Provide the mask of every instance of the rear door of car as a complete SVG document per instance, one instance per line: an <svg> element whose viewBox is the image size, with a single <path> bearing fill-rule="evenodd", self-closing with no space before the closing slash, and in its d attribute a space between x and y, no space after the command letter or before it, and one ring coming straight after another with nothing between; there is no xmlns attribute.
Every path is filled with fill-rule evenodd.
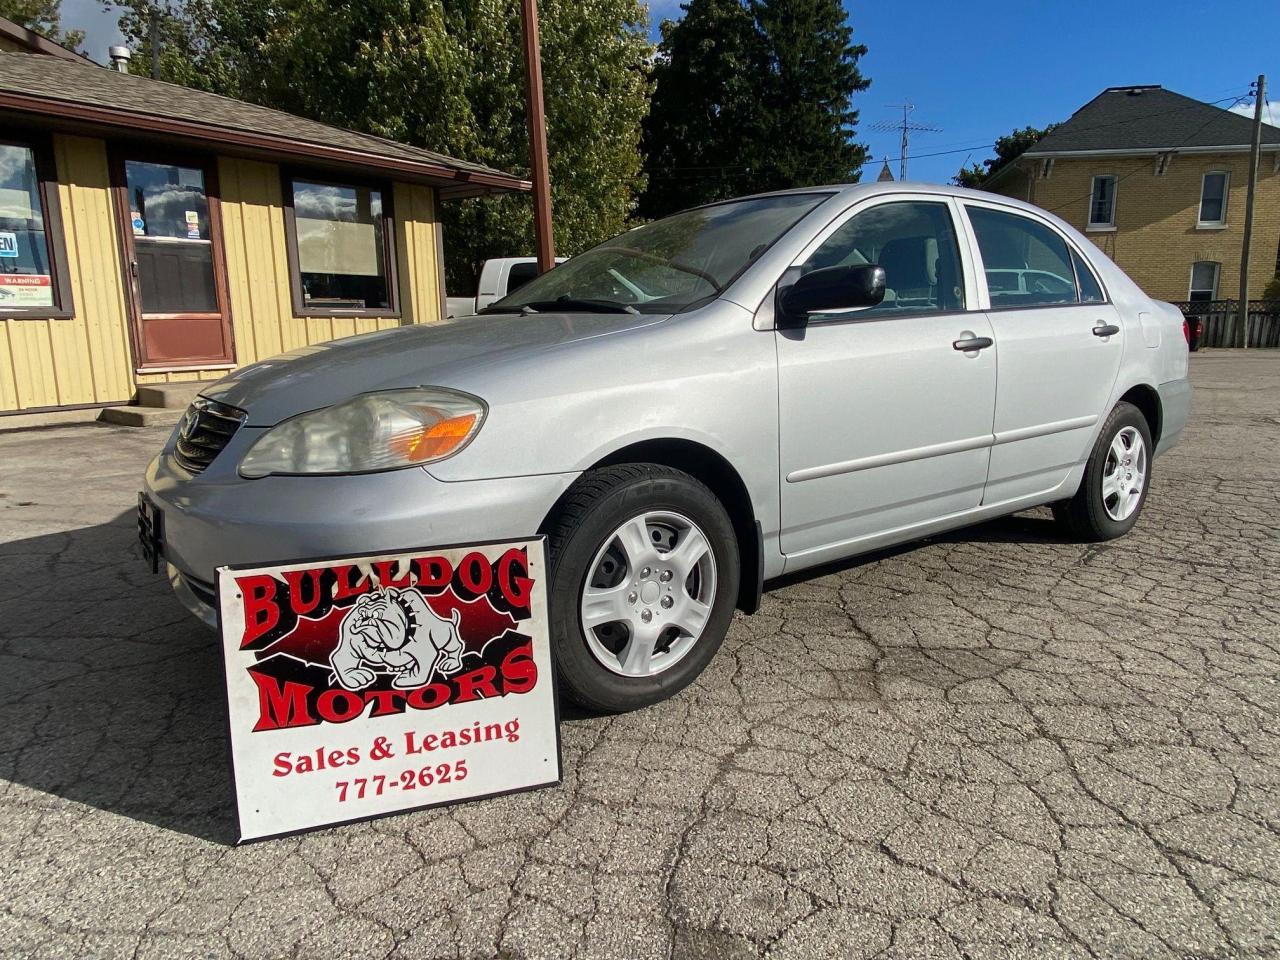
<svg viewBox="0 0 1280 960"><path fill-rule="evenodd" d="M965 223L981 263L978 279L996 345L999 367L990 468L983 503L989 505L1051 491L1065 480L1072 467L1087 456L1097 422L1104 415L1121 364L1123 331L1117 311L1081 250L1050 222L1027 211L994 203L964 200ZM1023 280L1015 290L1004 280L1011 270L1021 271ZM987 284L986 270L992 271L992 282Z"/></svg>
<svg viewBox="0 0 1280 960"><path fill-rule="evenodd" d="M776 330L779 388L782 551L809 563L858 551L864 541L978 507L986 477L996 390L996 363L988 318L977 304L968 250L957 227L958 208L949 197L906 193L877 197L852 207L819 234L793 263L792 272L876 261L886 270L888 295L879 307L811 316L805 325ZM966 350L956 347L974 339L985 346Z"/></svg>

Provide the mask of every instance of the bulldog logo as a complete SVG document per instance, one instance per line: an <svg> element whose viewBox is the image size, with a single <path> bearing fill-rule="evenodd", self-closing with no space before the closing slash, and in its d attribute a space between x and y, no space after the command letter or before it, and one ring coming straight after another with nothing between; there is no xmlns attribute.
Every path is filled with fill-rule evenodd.
<svg viewBox="0 0 1280 960"><path fill-rule="evenodd" d="M373 685L378 673L393 673L393 688L404 689L420 687L429 683L436 672L447 675L461 670L464 645L459 635L460 612L455 609L451 621L438 616L416 590L387 587L362 595L346 614L341 623L339 642L329 657L336 681L346 690L357 691Z"/></svg>

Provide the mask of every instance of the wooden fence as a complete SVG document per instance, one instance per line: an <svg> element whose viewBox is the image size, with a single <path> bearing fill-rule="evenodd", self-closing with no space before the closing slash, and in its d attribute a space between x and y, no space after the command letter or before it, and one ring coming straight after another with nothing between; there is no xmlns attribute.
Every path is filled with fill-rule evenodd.
<svg viewBox="0 0 1280 960"><path fill-rule="evenodd" d="M1194 302L1187 301L1175 303L1186 317L1199 319L1200 327L1199 347L1236 347L1239 320L1237 299ZM1280 348L1280 300L1251 300L1249 304L1248 321L1248 348L1260 347Z"/></svg>

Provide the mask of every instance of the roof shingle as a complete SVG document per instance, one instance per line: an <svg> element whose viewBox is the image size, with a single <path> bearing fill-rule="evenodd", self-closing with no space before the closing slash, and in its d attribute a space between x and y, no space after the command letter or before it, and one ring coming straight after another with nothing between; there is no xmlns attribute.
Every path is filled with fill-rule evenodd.
<svg viewBox="0 0 1280 960"><path fill-rule="evenodd" d="M0 96L11 94L22 100L28 99L91 108L116 114L127 124L129 116L165 120L202 127L212 141L221 139L223 134L237 134L275 141L282 153L306 154L309 148L329 148L397 162L408 171L416 164L436 173L452 171L459 180L477 179L500 189L528 189L527 181L495 169L382 138L302 118L295 115L219 95L96 66L38 54L0 52ZM9 109L18 109L12 102L5 102Z"/></svg>
<svg viewBox="0 0 1280 960"><path fill-rule="evenodd" d="M1248 146L1252 140L1252 120L1217 106L1199 101L1157 86L1110 87L1079 109L1066 121L1028 150L1023 156L1031 157L1086 151L1123 151L1145 152L1171 149ZM1280 128L1263 124L1263 144L1280 144Z"/></svg>

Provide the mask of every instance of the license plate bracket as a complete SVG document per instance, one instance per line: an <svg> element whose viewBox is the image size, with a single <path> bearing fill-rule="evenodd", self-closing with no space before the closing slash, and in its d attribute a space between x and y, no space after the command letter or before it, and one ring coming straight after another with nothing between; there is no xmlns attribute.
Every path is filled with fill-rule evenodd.
<svg viewBox="0 0 1280 960"><path fill-rule="evenodd" d="M163 513L143 493L139 493L138 502L138 537L144 561L150 566L152 573L158 573L164 553L163 530Z"/></svg>

